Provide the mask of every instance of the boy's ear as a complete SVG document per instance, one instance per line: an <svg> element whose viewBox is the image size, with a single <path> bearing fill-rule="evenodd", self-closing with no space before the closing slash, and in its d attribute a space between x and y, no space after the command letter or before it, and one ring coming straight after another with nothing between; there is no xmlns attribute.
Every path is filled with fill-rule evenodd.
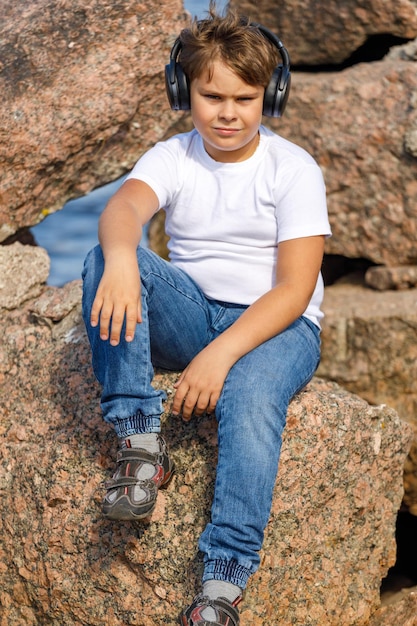
<svg viewBox="0 0 417 626"><path fill-rule="evenodd" d="M165 82L166 90L171 109L176 110L188 110L191 108L190 101L190 92L188 79L180 64L177 60L179 52L181 48L181 42L178 37L172 48L170 56L170 61L165 68Z"/></svg>

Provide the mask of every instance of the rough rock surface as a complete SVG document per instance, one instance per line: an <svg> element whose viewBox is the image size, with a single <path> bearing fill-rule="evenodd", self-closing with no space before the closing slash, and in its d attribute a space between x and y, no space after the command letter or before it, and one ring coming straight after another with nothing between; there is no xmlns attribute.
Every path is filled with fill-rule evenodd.
<svg viewBox="0 0 417 626"><path fill-rule="evenodd" d="M1 626L23 624L135 626L174 626L177 613L197 588L201 565L195 543L208 518L216 454L216 430L213 418L194 419L189 426L166 414L163 427L177 465L177 473L167 490L161 491L151 523L115 525L100 518L102 483L110 474L116 447L115 437L101 419L98 406L99 390L90 369L90 355L79 314L80 284L77 280L61 289L47 287L39 297L10 312L4 310L0 327L0 382L3 394L0 409L0 528ZM403 463L412 436L409 428L390 407L374 407L332 383L316 380L291 403L271 518L267 529L261 569L251 582L242 611L242 626L260 626L271 624L326 626L366 625L379 608L379 585L395 558L394 524L401 501ZM175 375L160 374L154 380L170 394Z"/></svg>
<svg viewBox="0 0 417 626"><path fill-rule="evenodd" d="M342 3L338 0L232 0L233 6L238 7L241 12L266 25L279 34L285 45L291 49L291 59L293 64L315 65L340 63L348 58L373 35L391 35L412 40L417 36L417 4L415 0L346 0Z"/></svg>
<svg viewBox="0 0 417 626"><path fill-rule="evenodd" d="M338 73L323 73L316 75L295 72L288 107L282 120L267 120L267 124L284 136L306 148L317 159L323 170L327 188L329 213L333 235L326 243L326 253L354 258L365 258L375 263L394 266L414 264L417 257L417 151L411 150L417 131L417 63L408 61L381 61L355 66Z"/></svg>
<svg viewBox="0 0 417 626"><path fill-rule="evenodd" d="M417 39L416 39L403 45L392 47L386 56L386 60L400 60L417 61Z"/></svg>
<svg viewBox="0 0 417 626"><path fill-rule="evenodd" d="M411 266L388 267L379 266L371 267L366 271L365 278L366 284L373 288L383 291L383 290L396 289L406 289L417 286L417 265L409 265Z"/></svg>
<svg viewBox="0 0 417 626"><path fill-rule="evenodd" d="M417 290L375 292L361 284L342 283L326 287L323 308L325 313L322 336L322 357L318 372L320 376L336 381L345 388L359 395L372 404L387 404L395 408L401 417L415 427L417 435ZM405 468L405 487L404 504L408 506L411 513L417 515L417 437L411 449Z"/></svg>
<svg viewBox="0 0 417 626"><path fill-rule="evenodd" d="M9 246L0 246L0 308L13 309L17 309L23 301L40 294L42 288L41 286L48 278L50 266L50 260L46 250L39 247L35 247L25 246L17 242Z"/></svg>
<svg viewBox="0 0 417 626"><path fill-rule="evenodd" d="M403 596L400 601L383 607L376 612L372 617L369 623L369 626L417 626L417 590L408 592L404 590Z"/></svg>
<svg viewBox="0 0 417 626"><path fill-rule="evenodd" d="M31 0L23 5L15 0L3 0L0 9L0 242L21 228L38 223L44 215L61 207L68 198L83 195L95 187L118 178L130 168L141 153L162 136L178 116L170 110L164 90L164 70L174 38L187 21L181 0L168 0L162 3L155 0L142 3L137 0L90 0Z"/></svg>

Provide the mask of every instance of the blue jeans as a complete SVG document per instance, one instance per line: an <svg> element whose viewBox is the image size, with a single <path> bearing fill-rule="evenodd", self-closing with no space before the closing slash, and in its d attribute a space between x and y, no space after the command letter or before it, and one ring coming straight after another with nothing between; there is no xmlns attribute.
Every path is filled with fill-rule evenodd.
<svg viewBox="0 0 417 626"><path fill-rule="evenodd" d="M245 588L249 577L259 567L259 553L270 511L288 405L293 396L307 384L318 366L320 351L319 329L308 319L300 317L287 329L242 357L230 370L216 408L216 418L218 422L218 462L211 518L200 538L199 547L203 553L205 565L203 580L220 579ZM105 265L101 250L98 245L87 255L83 273L84 285L83 314L92 350L94 372L102 386L101 404L104 419L113 426L118 437L126 437L134 433L159 432L164 393L152 388L153 366L171 370L181 370L210 342L234 322L247 307L207 299L194 281L185 273L146 249L138 247L138 256L142 285L142 323L138 325L134 340L130 344L122 340L116 348L99 338L99 328L92 328L89 322L91 306Z"/></svg>

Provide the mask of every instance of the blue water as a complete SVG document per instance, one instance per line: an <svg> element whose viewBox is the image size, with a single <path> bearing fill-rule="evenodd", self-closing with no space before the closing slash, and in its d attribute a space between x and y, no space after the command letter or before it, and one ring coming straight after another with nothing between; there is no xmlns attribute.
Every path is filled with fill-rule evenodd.
<svg viewBox="0 0 417 626"><path fill-rule="evenodd" d="M46 249L51 259L51 268L47 284L61 286L70 281L80 277L85 256L89 249L98 243L97 235L98 219L109 198L121 184L124 179L120 179L105 186L95 190L84 197L67 202L61 210L49 216L31 230L38 245ZM204 17L210 0L185 0L184 5L186 9L193 16ZM226 0L218 0L217 5L220 9L225 5Z"/></svg>

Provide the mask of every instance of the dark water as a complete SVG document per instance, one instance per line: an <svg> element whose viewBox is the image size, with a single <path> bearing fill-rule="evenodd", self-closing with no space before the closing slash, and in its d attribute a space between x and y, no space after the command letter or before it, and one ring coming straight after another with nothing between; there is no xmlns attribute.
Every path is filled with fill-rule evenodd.
<svg viewBox="0 0 417 626"><path fill-rule="evenodd" d="M59 211L49 216L41 223L33 228L32 232L38 244L46 249L51 259L51 267L48 284L58 286L80 277L84 258L89 249L97 243L97 229L98 219L108 199L119 187L123 179L121 179L95 190L82 198L70 201ZM185 0L184 5L186 9L193 16L204 17L210 0ZM220 8L224 6L226 0L218 0L217 5Z"/></svg>

